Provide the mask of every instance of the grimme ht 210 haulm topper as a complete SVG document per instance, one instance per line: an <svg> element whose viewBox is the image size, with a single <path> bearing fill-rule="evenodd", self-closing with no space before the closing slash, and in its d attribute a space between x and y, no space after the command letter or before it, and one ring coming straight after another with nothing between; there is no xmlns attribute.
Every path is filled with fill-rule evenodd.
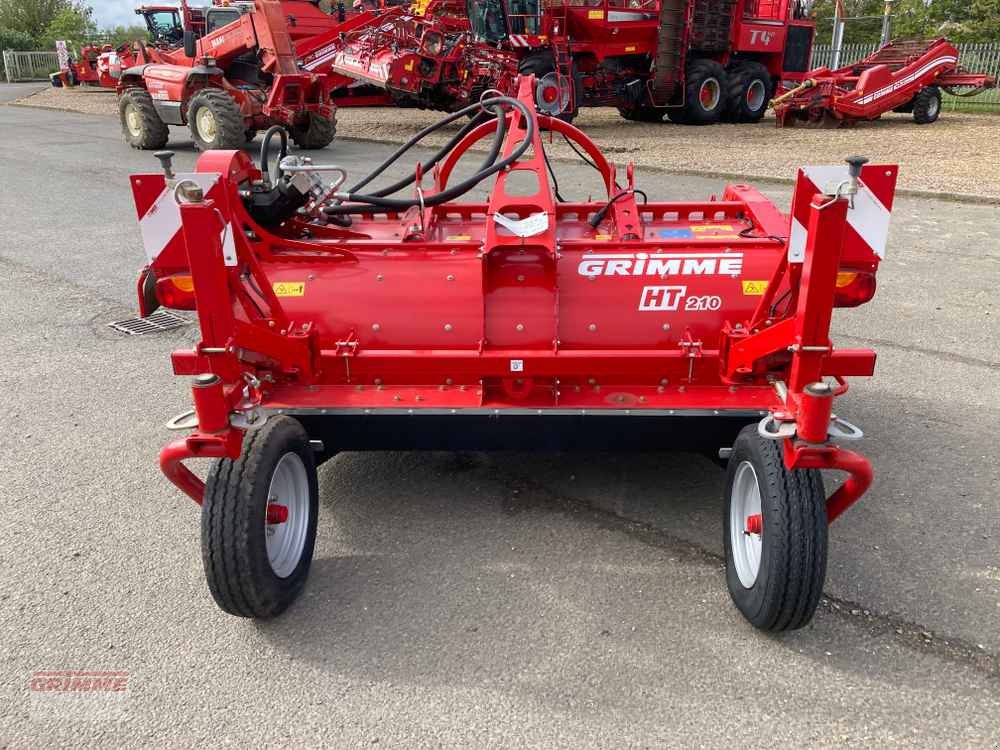
<svg viewBox="0 0 1000 750"><path fill-rule="evenodd" d="M728 587L738 608L754 626L771 631L802 627L814 614L825 576L828 524L859 499L873 479L868 460L836 444L862 434L832 412L834 399L848 389L844 377L872 375L874 351L835 348L828 333L833 309L869 302L885 244L897 170L852 158L846 166L801 169L790 217L748 185L729 185L719 200L668 203L646 200L629 165L623 179L586 136L570 125L535 112L533 78L522 79L517 97L491 96L421 132L369 175L353 180L340 167L315 165L299 155L267 159L268 133L258 167L241 151L211 151L201 157L193 174L139 174L131 179L149 262L138 283L143 315L160 305L197 310L202 340L173 354L174 371L192 379L193 410L174 419L171 426L191 431L162 450L160 462L167 477L202 506L203 557L210 590L224 611L262 618L280 613L300 593L309 570L317 526L317 463L341 450L402 449L590 448L711 450L727 460L725 539ZM572 140L600 172L607 194L594 202L562 201L547 168L541 130L549 128ZM378 190L370 184L425 134L474 114L445 148L405 178ZM454 166L473 144L492 136L492 147L472 177L456 179ZM847 481L827 498L819 469L846 471ZM217 459L205 484L182 462L205 457ZM495 181L486 202L456 202L487 178Z"/></svg>

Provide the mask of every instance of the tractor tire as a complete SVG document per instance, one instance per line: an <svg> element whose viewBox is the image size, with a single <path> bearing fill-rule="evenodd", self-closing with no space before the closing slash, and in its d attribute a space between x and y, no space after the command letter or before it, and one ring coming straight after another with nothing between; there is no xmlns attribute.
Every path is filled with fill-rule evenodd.
<svg viewBox="0 0 1000 750"><path fill-rule="evenodd" d="M736 63L728 72L728 82L726 92L726 109L725 118L728 122L740 123L755 123L763 119L772 96L774 84L769 72L762 64L755 62Z"/></svg>
<svg viewBox="0 0 1000 750"><path fill-rule="evenodd" d="M292 127L290 134L292 139L299 148L309 150L321 149L326 147L334 141L336 133L336 120L323 117L313 113L309 113L308 125Z"/></svg>
<svg viewBox="0 0 1000 750"><path fill-rule="evenodd" d="M743 429L737 438L728 462L725 496L724 537L727 585L734 603L746 619L759 630L778 632L800 628L809 623L816 609L825 580L827 553L827 529L826 498L821 473L814 469L789 471L785 466L780 441L765 439L758 434L756 424Z"/></svg>
<svg viewBox="0 0 1000 750"><path fill-rule="evenodd" d="M625 119L631 121L649 123L663 122L668 110L666 107L656 107L649 105L637 105L627 106L619 105L617 109L620 115Z"/></svg>
<svg viewBox="0 0 1000 750"><path fill-rule="evenodd" d="M928 86L917 93L913 100L913 108L912 112L914 120L917 124L929 124L935 122L939 117L941 110L941 103L942 99L940 89L936 86Z"/></svg>
<svg viewBox="0 0 1000 750"><path fill-rule="evenodd" d="M727 102L725 93L728 89L728 80L724 68L716 61L705 59L696 59L688 66L685 89L685 103L680 113L680 119L671 116L672 121L692 125L706 125L718 123L722 118L726 110Z"/></svg>
<svg viewBox="0 0 1000 750"><path fill-rule="evenodd" d="M264 426L246 432L240 458L217 460L209 473L202 509L201 530L203 563L209 589L218 606L227 613L242 617L266 618L281 614L303 590L313 556L318 516L318 486L315 460L307 433L296 419L283 416L269 419Z"/></svg>
<svg viewBox="0 0 1000 750"><path fill-rule="evenodd" d="M127 88L119 98L119 111L122 130L126 142L133 148L143 150L154 150L163 148L169 140L169 128L161 119L155 109L151 96L144 88Z"/></svg>
<svg viewBox="0 0 1000 750"><path fill-rule="evenodd" d="M247 128L240 108L236 101L225 91L215 88L205 88L194 94L189 103L187 115L189 128L196 147L199 151L240 149L245 145Z"/></svg>
<svg viewBox="0 0 1000 750"><path fill-rule="evenodd" d="M555 71L555 63L550 54L536 54L527 57L520 61L518 68L520 75L533 75L538 80ZM579 102L582 96L582 84L576 70L575 66L572 66L571 73L574 83L574 94L572 108L554 116L560 120L567 123L572 123L579 111Z"/></svg>

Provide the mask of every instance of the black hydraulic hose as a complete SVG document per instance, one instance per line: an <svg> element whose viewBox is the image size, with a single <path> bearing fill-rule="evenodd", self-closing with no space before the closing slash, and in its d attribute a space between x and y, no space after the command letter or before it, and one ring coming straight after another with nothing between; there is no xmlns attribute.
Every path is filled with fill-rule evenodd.
<svg viewBox="0 0 1000 750"><path fill-rule="evenodd" d="M437 122L424 128L399 147L377 167L364 178L350 187L347 192L353 193L364 187L381 174L425 137L446 125L468 115L474 111L480 109L480 103L475 103L449 115Z"/></svg>
<svg viewBox="0 0 1000 750"><path fill-rule="evenodd" d="M469 106L447 117L417 134L408 144L361 182L370 181L422 137L442 126L483 107L509 106L518 109L526 119L525 137L511 155L504 159L478 171L469 178L439 193L434 194L426 198L395 199L374 195L357 194L352 191L336 194L339 200L368 205L344 205L329 207L323 210L329 215L333 216L346 214L371 212L371 206L397 211L419 206L436 206L463 195L484 179L508 167L520 158L532 144L536 125L533 112L518 100L510 97L498 96Z"/></svg>
<svg viewBox="0 0 1000 750"><path fill-rule="evenodd" d="M271 178L269 167L269 155L271 140L275 134L280 135L281 141L281 148L278 160L278 177L281 177L280 166L281 160L287 156L288 148L288 135L286 130L280 125L273 125L266 131L262 141L260 157L260 172L270 180Z"/></svg>
<svg viewBox="0 0 1000 750"><path fill-rule="evenodd" d="M480 116L471 120L456 133L450 140L429 159L420 166L425 174L430 172L438 162L446 156L466 135L481 124L486 122L486 118ZM371 192L373 196L384 197L393 194L415 182L416 178L415 173L390 185ZM502 145L503 134L495 138L490 153L480 168L485 168L495 160ZM506 118L500 117L498 121L498 128L506 132Z"/></svg>

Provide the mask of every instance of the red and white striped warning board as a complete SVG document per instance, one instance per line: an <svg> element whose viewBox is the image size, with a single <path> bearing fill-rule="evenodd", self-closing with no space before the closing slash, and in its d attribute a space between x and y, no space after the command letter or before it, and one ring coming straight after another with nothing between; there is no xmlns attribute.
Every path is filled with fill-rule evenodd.
<svg viewBox="0 0 1000 750"><path fill-rule="evenodd" d="M843 256L853 258L876 256L884 259L898 173L897 165L865 165L862 170L859 189L847 214L848 225L845 236ZM790 262L802 262L805 252L810 206L816 193L834 194L841 183L849 180L848 165L802 167L799 171L792 201L788 257Z"/></svg>
<svg viewBox="0 0 1000 750"><path fill-rule="evenodd" d="M181 231L181 215L172 184L167 186L161 175L141 175L133 178L133 190L136 201L140 232L147 259L151 262L166 254L173 262L186 264L186 252ZM177 173L173 185L188 181L193 182L201 188L207 199L219 199L216 190L221 175L214 173L194 173ZM235 263L235 242L231 228L227 225L220 230L224 258L228 266Z"/></svg>

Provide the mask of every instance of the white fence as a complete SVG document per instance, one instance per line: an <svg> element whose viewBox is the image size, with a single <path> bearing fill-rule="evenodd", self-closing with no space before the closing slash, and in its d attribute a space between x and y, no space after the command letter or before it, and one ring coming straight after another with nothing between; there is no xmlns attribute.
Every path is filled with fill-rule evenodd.
<svg viewBox="0 0 1000 750"><path fill-rule="evenodd" d="M17 51L3 50L3 63L7 81L11 83L19 81L47 80L50 73L57 71L59 67L58 54L54 51Z"/></svg>
<svg viewBox="0 0 1000 750"><path fill-rule="evenodd" d="M979 44L958 44L960 66L971 72L988 74L1000 79L1000 43L981 43ZM1000 89L992 89L972 97L964 98L944 94L945 109L975 111L1000 112ZM878 48L875 44L849 44L842 47L839 66L843 67L859 61L871 54ZM833 47L826 45L816 45L813 50L812 67L831 66L833 59Z"/></svg>

